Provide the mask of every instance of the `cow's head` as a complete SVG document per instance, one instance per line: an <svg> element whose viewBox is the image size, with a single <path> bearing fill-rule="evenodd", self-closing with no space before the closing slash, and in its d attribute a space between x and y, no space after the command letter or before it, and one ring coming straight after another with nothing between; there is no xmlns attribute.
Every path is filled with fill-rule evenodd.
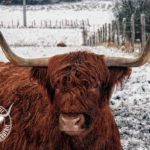
<svg viewBox="0 0 150 150"><path fill-rule="evenodd" d="M107 120L112 119L104 113L110 111L108 105L111 94L115 85L122 82L124 78L129 76L131 71L128 67L136 67L141 65L147 62L150 56L150 38L148 41L144 51L139 57L135 58L110 57L84 52L76 52L68 54L58 55L51 58L29 59L25 59L15 55L10 49L8 45L2 35L0 35L0 43L4 52L9 60L18 65L23 66L33 66L32 73L32 77L39 81L39 82L46 90L48 94L50 101L52 104L54 114L57 118L58 125L60 130L70 135L79 135L83 133L88 133L96 123L99 118L107 118Z"/></svg>
<svg viewBox="0 0 150 150"><path fill-rule="evenodd" d="M124 78L130 74L130 69L123 67L117 67L115 68L111 67L107 67L107 66L104 60L104 56L99 56L95 54L91 53L83 52L73 52L75 53L66 54L58 56L51 58L49 62L48 67L44 68L34 67L32 70L32 76L39 81L42 86L46 89L49 96L50 100L53 105L55 113L58 117L59 126L60 130L70 135L77 135L83 133L90 130L97 119L97 114L100 114L100 111L108 106L109 101L114 85L118 83L121 83Z"/></svg>

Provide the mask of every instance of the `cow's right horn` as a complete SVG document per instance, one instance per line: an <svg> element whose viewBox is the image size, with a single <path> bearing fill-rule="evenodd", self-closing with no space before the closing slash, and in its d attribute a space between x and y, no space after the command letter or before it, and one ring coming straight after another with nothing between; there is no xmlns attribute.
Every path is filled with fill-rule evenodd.
<svg viewBox="0 0 150 150"><path fill-rule="evenodd" d="M116 67L114 66L127 67L138 67L143 65L147 62L149 61L150 57L150 36L147 41L146 45L142 53L137 57L132 58L118 57L114 57L106 56L105 58L107 66L112 66Z"/></svg>
<svg viewBox="0 0 150 150"><path fill-rule="evenodd" d="M35 58L31 59L27 58L23 58L19 56L18 56L11 50L4 37L2 33L0 31L0 45L2 48L2 49L6 56L9 61L18 66L22 66L29 67L37 66L41 67L48 66L48 62L50 58L51 57L45 58Z"/></svg>

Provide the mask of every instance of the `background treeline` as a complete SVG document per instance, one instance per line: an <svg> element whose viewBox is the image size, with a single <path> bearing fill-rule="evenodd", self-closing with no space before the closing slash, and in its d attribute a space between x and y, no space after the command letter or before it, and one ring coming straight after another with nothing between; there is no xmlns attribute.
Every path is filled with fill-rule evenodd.
<svg viewBox="0 0 150 150"><path fill-rule="evenodd" d="M28 4L32 4L30 5L35 4L51 4L63 2L72 2L83 1L81 0L26 0L27 5ZM23 0L0 0L0 4L7 5L16 4L21 5L23 2Z"/></svg>
<svg viewBox="0 0 150 150"><path fill-rule="evenodd" d="M139 31L135 33L135 37L136 39L140 39L141 35L141 29L140 22L141 24L140 18L141 14L145 14L146 18L146 33L150 33L150 0L116 0L115 3L114 9L114 13L117 19L119 20L120 24L122 23L122 19L125 18L127 19L127 31L128 31L127 33L130 38L131 34L131 26L129 25L131 21L131 15L134 14L135 24L136 31Z"/></svg>

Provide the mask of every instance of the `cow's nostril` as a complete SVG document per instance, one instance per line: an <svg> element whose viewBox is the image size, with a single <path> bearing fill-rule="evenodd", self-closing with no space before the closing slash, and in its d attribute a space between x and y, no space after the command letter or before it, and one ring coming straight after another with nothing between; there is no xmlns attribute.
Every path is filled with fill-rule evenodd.
<svg viewBox="0 0 150 150"><path fill-rule="evenodd" d="M85 121L85 119L83 115L80 115L78 119L75 124L76 125L82 127L84 125Z"/></svg>
<svg viewBox="0 0 150 150"><path fill-rule="evenodd" d="M79 117L78 119L75 123L75 125L81 124L80 123L81 119Z"/></svg>

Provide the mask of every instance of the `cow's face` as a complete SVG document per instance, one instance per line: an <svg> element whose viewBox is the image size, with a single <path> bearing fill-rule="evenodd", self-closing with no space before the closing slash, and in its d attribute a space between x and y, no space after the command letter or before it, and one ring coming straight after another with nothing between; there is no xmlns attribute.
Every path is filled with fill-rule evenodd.
<svg viewBox="0 0 150 150"><path fill-rule="evenodd" d="M109 68L104 64L103 58L99 59L95 58L94 60L86 61L82 58L78 58L74 59L68 63L68 59L62 61L60 57L59 59L55 59L49 63L48 69L46 68L33 68L32 73L33 77L39 80L40 82L46 89L49 95L50 100L53 105L59 128L63 132L70 135L79 135L87 133L92 129L92 127L96 122L97 118L102 111L105 107L109 107L108 105L112 90L115 84L122 81L123 78L127 75L129 75L129 70L126 68Z"/></svg>
<svg viewBox="0 0 150 150"><path fill-rule="evenodd" d="M95 118L96 114L99 109L99 102L100 94L98 86L97 88L96 88L85 90L81 88L75 88L64 91L62 91L59 89L57 89L55 94L54 101L55 108L58 112L59 116L59 126L60 130L70 135L77 135L82 133L89 129Z"/></svg>

